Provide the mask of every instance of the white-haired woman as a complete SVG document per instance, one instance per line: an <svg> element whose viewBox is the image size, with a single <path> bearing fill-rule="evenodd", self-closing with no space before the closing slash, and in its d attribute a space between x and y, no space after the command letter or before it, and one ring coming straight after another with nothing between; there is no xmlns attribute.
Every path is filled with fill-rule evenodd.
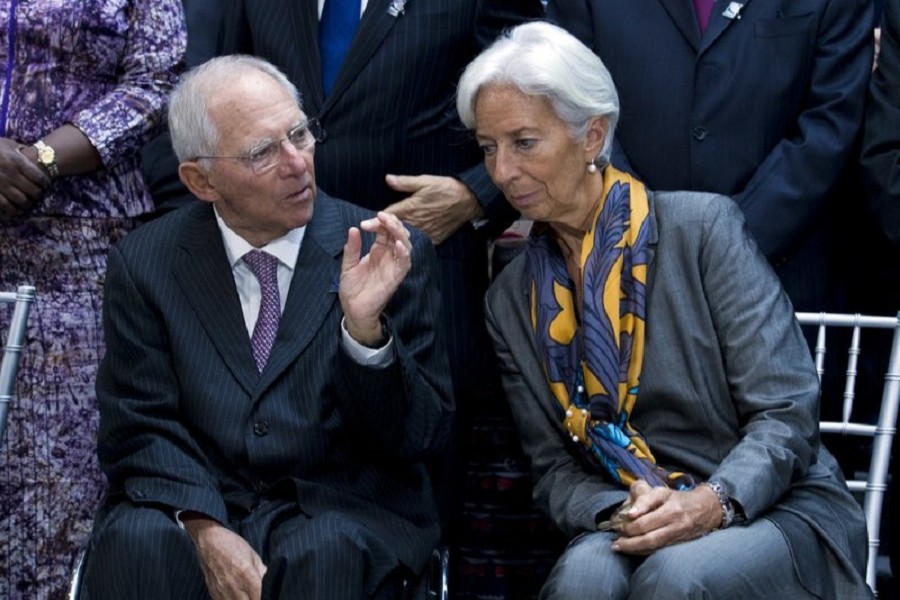
<svg viewBox="0 0 900 600"><path fill-rule="evenodd" d="M809 352L778 279L746 231L740 211L727 197L697 193L655 193L607 163L619 110L616 90L600 58L564 30L546 23L530 23L511 30L469 65L459 84L458 111L484 150L488 171L510 202L535 224L525 252L505 269L487 294L488 323L500 361L504 387L534 472L536 501L572 540L550 575L541 598L865 598L871 594L863 581L867 537L862 511L847 490L833 457L820 445L818 433L818 382Z"/></svg>

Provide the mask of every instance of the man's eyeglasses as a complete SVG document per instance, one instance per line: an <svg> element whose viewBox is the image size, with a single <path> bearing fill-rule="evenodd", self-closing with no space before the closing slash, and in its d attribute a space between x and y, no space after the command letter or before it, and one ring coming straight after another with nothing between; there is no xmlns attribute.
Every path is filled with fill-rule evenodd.
<svg viewBox="0 0 900 600"><path fill-rule="evenodd" d="M255 175L261 175L271 170L281 163L283 152L283 145L286 141L296 150L302 150L325 138L325 133L317 119L309 119L290 130L285 137L275 140L268 140L261 143L244 154L239 156L199 156L195 159L227 159L238 160L248 165Z"/></svg>

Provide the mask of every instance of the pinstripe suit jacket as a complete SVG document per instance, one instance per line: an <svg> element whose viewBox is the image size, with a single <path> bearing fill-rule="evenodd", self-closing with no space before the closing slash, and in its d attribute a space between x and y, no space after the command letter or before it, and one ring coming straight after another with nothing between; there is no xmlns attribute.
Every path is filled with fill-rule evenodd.
<svg viewBox="0 0 900 600"><path fill-rule="evenodd" d="M321 190L376 211L407 196L393 191L384 183L384 174L457 176L471 189L494 224L489 230L500 231L514 214L487 174L478 148L457 118L454 101L456 82L465 66L506 27L544 14L539 0L408 0L400 17L387 14L391 0L369 0L355 38L328 98L323 95L318 37L317 0L228 0L221 53L243 52L263 57L282 69L301 91L305 112L320 119L328 137L316 148L317 182ZM455 386L467 388L475 384L479 353L485 353L489 344L483 331L482 301L487 284L486 239L466 225L437 248L449 351Z"/></svg>
<svg viewBox="0 0 900 600"><path fill-rule="evenodd" d="M866 531L862 510L847 489L835 460L820 443L818 428L818 384L816 372L792 308L775 275L747 231L741 211L730 199L710 194L677 192L650 194L651 203L646 298L645 351L638 398L630 421L644 434L659 464L671 470L684 470L700 480L719 480L740 504L750 520L769 518L779 526L790 544L802 584L823 598L834 598L828 591L833 581L860 591L849 597L868 597L863 580L866 556ZM581 463L580 446L570 441L560 422L560 408L549 388L534 344L530 313L530 278L523 255L507 266L487 293L488 324L501 362L504 387L534 473L536 502L570 537L595 529L595 516L622 502L628 493Z"/></svg>
<svg viewBox="0 0 900 600"><path fill-rule="evenodd" d="M108 350L100 369L97 387L101 413L99 457L110 484L109 504L124 496L136 503L202 512L224 523L253 518L253 508L262 498L295 501L305 514L343 513L390 541L400 561L419 570L438 539L438 522L429 481L421 460L440 450L446 441L453 410L446 373L446 358L433 326L439 302L430 280L435 254L424 235L414 234L414 266L386 310L396 348L394 363L379 370L358 365L340 347L340 304L336 291L346 231L370 213L319 192L299 255L277 338L265 371L257 373L232 274L210 204L196 203L138 229L110 252L103 313Z"/></svg>

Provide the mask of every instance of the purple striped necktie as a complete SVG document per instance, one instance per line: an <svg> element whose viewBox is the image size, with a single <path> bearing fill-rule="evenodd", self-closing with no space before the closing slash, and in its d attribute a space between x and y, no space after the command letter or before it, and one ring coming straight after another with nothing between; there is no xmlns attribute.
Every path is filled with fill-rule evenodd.
<svg viewBox="0 0 900 600"><path fill-rule="evenodd" d="M715 0L693 0L694 5L696 12L700 29L701 35L706 31L711 15Z"/></svg>
<svg viewBox="0 0 900 600"><path fill-rule="evenodd" d="M261 300L258 316L251 337L251 344L258 371L262 372L266 364L277 334L280 320L280 297L277 276L277 258L265 252L257 250L252 250L241 257L259 281L261 293Z"/></svg>

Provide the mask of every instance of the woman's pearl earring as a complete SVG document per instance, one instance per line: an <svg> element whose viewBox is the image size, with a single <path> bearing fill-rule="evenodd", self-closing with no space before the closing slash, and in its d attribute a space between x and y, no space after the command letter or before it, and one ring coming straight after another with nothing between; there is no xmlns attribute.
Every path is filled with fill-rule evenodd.
<svg viewBox="0 0 900 600"><path fill-rule="evenodd" d="M597 173L598 169L597 165L593 162L589 162L587 166L587 171L592 174Z"/></svg>

